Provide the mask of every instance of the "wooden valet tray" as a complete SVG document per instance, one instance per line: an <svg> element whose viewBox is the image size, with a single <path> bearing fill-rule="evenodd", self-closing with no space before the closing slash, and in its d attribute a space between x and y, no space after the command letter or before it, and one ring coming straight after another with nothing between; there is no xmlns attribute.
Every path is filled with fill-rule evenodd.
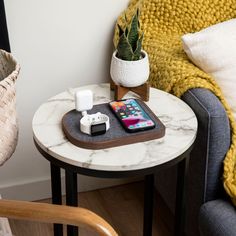
<svg viewBox="0 0 236 236"><path fill-rule="evenodd" d="M126 132L122 126L109 107L107 103L103 104L95 105L91 111L89 111L89 114L100 112L109 116L110 120L110 129L104 134L96 136L92 136L85 134L80 131L80 121L82 114L76 110L72 110L65 114L62 119L62 128L66 136L70 142L79 147L89 149L101 149L108 148L130 144L135 143L147 141L155 139L162 138L165 134L165 127L162 123L144 102L138 100L139 104L148 115L152 118L156 125L156 127L149 130L136 132L132 133Z"/></svg>

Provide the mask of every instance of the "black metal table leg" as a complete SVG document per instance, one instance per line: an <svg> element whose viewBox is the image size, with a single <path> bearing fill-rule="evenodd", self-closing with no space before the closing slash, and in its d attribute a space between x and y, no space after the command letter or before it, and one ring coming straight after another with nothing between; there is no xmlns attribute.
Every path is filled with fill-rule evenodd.
<svg viewBox="0 0 236 236"><path fill-rule="evenodd" d="M70 170L65 170L66 176L66 205L73 206L78 206L77 189L77 173L69 171ZM68 225L67 228L67 236L79 236L78 227L70 225Z"/></svg>
<svg viewBox="0 0 236 236"><path fill-rule="evenodd" d="M176 198L175 217L175 230L174 235L177 236L184 236L185 224L185 217L186 217L185 213L186 209L186 186L188 170L189 160L189 156L188 156L180 162L178 164L177 181Z"/></svg>
<svg viewBox="0 0 236 236"><path fill-rule="evenodd" d="M61 183L61 176L60 167L56 166L51 163L50 162L51 172L51 181L52 199L52 203L55 204L61 205L62 203ZM54 224L54 236L63 236L63 225L61 224Z"/></svg>
<svg viewBox="0 0 236 236"><path fill-rule="evenodd" d="M153 205L154 197L153 199L154 191L154 174L150 174L145 176L144 199L144 211L143 230L143 236L151 236L152 234L152 230L153 212Z"/></svg>

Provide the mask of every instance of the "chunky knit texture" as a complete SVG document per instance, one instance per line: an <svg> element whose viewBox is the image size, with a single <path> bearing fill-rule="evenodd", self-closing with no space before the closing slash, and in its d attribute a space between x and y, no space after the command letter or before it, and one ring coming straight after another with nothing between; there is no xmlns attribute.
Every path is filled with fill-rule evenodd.
<svg viewBox="0 0 236 236"><path fill-rule="evenodd" d="M124 25L124 13L129 20L138 6L141 11L140 19L141 27L145 34L143 45L144 50L148 52L149 56L151 73L149 79L152 86L173 94L179 97L185 93L189 89L199 87L205 88L211 90L220 100L224 106L230 121L232 136L232 140L230 148L227 153L224 162L224 171L223 175L224 187L226 191L230 196L235 206L236 204L236 125L230 108L224 98L220 89L212 77L202 71L190 62L183 50L181 40L181 36L186 33L195 32L214 24L236 17L236 0L131 0L127 9L119 18L118 22L121 26ZM117 44L118 34L117 29L114 38L114 43Z"/></svg>

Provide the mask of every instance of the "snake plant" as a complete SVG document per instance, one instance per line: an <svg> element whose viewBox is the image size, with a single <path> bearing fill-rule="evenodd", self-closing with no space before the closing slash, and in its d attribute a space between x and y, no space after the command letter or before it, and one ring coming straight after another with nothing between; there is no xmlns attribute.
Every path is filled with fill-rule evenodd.
<svg viewBox="0 0 236 236"><path fill-rule="evenodd" d="M130 23L128 23L126 17L125 18L126 25L124 29L118 24L117 23L119 35L119 40L117 46L117 52L116 56L121 59L124 60L129 61L133 61L141 59L142 57L141 50L142 48L143 32L140 37L139 9L138 9L132 18L132 19Z"/></svg>

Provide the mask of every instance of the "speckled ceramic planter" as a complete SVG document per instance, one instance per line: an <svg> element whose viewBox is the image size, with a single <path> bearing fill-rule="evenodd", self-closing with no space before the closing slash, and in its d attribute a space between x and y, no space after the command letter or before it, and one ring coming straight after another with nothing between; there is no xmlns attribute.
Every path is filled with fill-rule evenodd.
<svg viewBox="0 0 236 236"><path fill-rule="evenodd" d="M143 58L139 60L135 61L128 61L122 60L116 57L117 51L114 52L112 56L110 71L111 77L114 82L119 85L121 85L127 87L136 87L141 85L145 83L147 80L149 76L149 62L147 53L143 50L142 51Z"/></svg>

